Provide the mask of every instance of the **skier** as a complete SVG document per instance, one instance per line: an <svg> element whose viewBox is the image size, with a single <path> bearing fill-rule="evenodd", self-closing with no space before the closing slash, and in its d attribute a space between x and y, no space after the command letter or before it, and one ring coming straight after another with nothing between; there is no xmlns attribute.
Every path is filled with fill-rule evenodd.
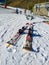
<svg viewBox="0 0 49 65"><path fill-rule="evenodd" d="M17 15L19 13L17 8L16 11Z"/></svg>

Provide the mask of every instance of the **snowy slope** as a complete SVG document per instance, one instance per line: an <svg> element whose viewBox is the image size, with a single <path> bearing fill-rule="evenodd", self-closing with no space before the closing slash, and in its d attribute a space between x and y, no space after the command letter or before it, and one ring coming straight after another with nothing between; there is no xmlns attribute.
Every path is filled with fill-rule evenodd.
<svg viewBox="0 0 49 65"><path fill-rule="evenodd" d="M0 6L0 14L9 14L15 11L15 10L8 9L2 8Z"/></svg>
<svg viewBox="0 0 49 65"><path fill-rule="evenodd" d="M41 17L34 16L34 19L32 20L27 20L25 16L26 15L22 15L18 14L19 15L15 14L1 14L0 17L0 65L49 65L49 25L42 22L44 19L40 18ZM25 22L36 22L36 24L34 24L33 31L33 39L32 46L35 51L25 51L23 50L23 46L25 39L25 34L23 35L22 36L18 42L17 41L16 46L12 46L8 48L6 48L6 44L8 44L6 42L12 38L16 33L18 30L19 29L27 23ZM39 52L36 51L39 50Z"/></svg>

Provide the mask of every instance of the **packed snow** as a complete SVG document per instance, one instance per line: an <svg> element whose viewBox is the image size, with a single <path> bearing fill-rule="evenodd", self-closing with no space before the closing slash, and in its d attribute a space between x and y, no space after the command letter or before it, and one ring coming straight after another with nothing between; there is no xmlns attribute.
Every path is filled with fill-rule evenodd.
<svg viewBox="0 0 49 65"><path fill-rule="evenodd" d="M12 14L13 13L7 14L9 13L6 9L7 13L5 14L1 14L0 17L0 65L49 65L49 25L45 23L43 23L43 21L44 19L37 16L33 15L34 17L35 18L31 20L27 20L25 15L21 14L14 14L16 13ZM7 43L6 42L8 41L17 33L18 29L21 29L23 25L24 26L27 25L25 24L29 22L30 23L36 22L36 23L32 25L34 25L33 28L33 36L32 49L33 47L34 51L27 51L23 50L23 46L25 39L25 35L27 34L22 35L18 42L17 42L15 46L11 46L8 48L6 47Z"/></svg>

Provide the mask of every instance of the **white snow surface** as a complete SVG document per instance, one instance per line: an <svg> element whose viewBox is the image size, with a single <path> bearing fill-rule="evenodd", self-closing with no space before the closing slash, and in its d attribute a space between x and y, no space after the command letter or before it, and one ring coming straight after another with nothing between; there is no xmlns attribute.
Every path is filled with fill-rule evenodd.
<svg viewBox="0 0 49 65"><path fill-rule="evenodd" d="M34 16L34 19L30 20L27 20L25 16L26 15L20 14L22 15L18 14L10 14L12 13L8 14L9 13L5 14L1 14L0 17L0 65L49 65L49 25L45 23L41 22L45 19L39 18L41 17ZM6 44L8 44L6 42L8 41L17 33L18 29L22 28L22 26L23 26L28 22L33 22L31 23L36 22L36 24L34 24L33 31L33 38L32 47L35 51L27 51L23 50L23 46L25 39L25 34L21 36L21 37L18 42L17 42L15 46L11 46L8 48L6 48ZM37 51L38 49L39 51L38 53Z"/></svg>

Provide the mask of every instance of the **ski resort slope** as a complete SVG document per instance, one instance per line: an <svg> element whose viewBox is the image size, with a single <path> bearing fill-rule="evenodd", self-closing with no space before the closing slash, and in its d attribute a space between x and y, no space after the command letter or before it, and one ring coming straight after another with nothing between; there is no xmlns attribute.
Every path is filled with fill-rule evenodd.
<svg viewBox="0 0 49 65"><path fill-rule="evenodd" d="M34 16L34 19L30 20L27 20L25 16L26 15L20 14L22 15L18 14L1 14L0 17L0 65L49 65L49 25L45 23L41 22L45 19L39 18L41 17ZM6 46L7 43L6 42L10 40L16 33L18 30L19 29L23 27L21 26L25 26L26 22L27 24L28 22L32 22L30 23L37 22L34 24L33 31L33 36L32 49L33 47L34 51L27 51L23 49L24 41L25 43L25 38L26 34L22 35L20 39L19 38L19 42L18 40L15 46L10 46L8 49Z"/></svg>

